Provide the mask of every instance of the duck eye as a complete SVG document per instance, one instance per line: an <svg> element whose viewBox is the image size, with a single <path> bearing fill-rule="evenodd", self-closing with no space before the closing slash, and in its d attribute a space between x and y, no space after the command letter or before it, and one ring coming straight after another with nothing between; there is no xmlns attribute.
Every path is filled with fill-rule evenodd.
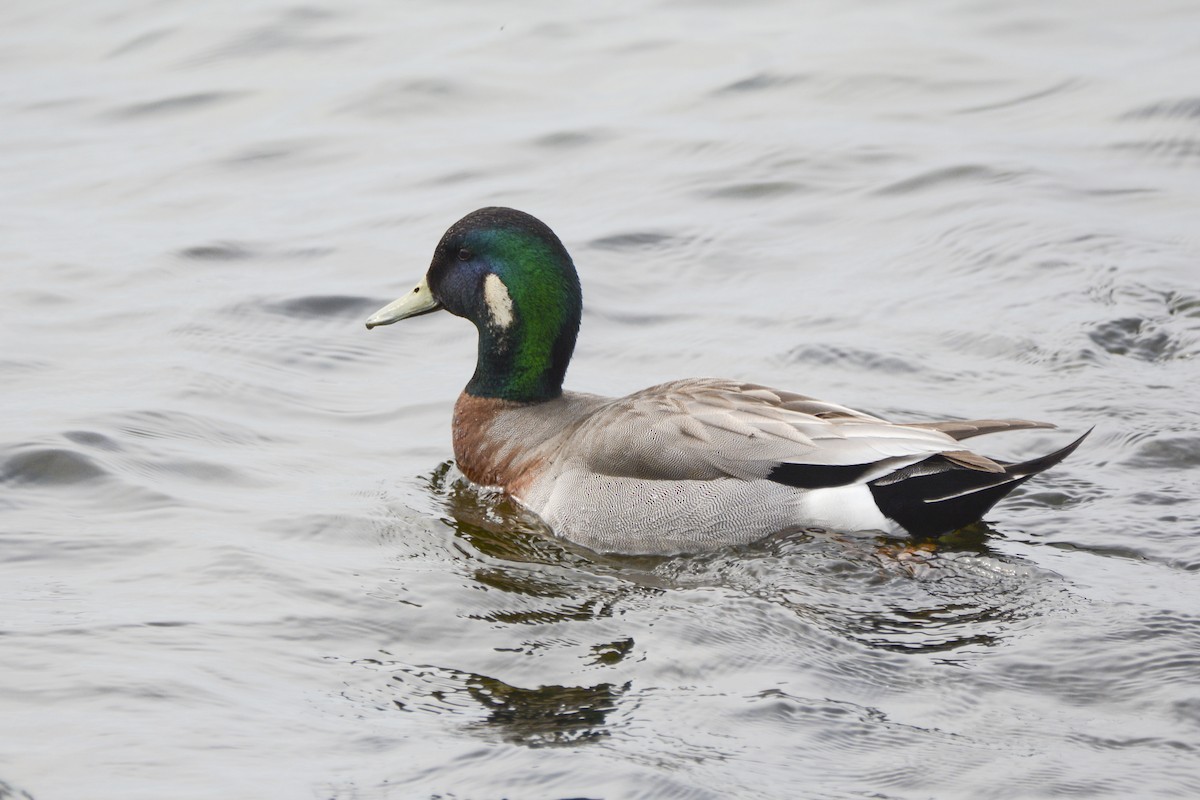
<svg viewBox="0 0 1200 800"><path fill-rule="evenodd" d="M459 261L469 261L472 257L472 253L468 248L463 248L458 251L457 257Z"/></svg>

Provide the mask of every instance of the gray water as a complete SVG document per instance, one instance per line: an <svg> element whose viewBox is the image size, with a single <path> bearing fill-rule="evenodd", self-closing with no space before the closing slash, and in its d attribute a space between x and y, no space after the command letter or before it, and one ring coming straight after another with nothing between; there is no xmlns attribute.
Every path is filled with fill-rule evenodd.
<svg viewBox="0 0 1200 800"><path fill-rule="evenodd" d="M91 3L6 2L0 10L0 562L0 798L839 798L1198 797L1200 782L1200 7L1188 2L903 2L338 3L118 1ZM982 446L1000 458L1041 453L1097 426L1076 454L996 507L983 526L921 548L873 534L814 532L701 556L646 559L599 556L543 537L506 502L466 485L450 465L450 406L473 368L474 330L446 314L367 333L362 320L421 276L441 231L465 212L487 204L513 205L545 219L575 255L587 305L570 388L620 395L666 379L702 375L749 379L902 419L1009 416L1055 421L1063 430L1005 434Z"/></svg>

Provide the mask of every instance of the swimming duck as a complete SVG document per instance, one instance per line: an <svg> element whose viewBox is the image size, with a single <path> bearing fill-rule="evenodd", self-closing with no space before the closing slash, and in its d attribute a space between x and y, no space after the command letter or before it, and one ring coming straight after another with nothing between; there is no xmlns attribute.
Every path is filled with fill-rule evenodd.
<svg viewBox="0 0 1200 800"><path fill-rule="evenodd" d="M457 467L474 483L499 488L539 516L559 536L600 552L672 554L750 542L780 531L809 526L840 530L879 530L931 538L975 522L1012 489L1067 457L1086 436L1051 454L1018 463L997 461L963 448L961 439L1000 431L1054 426L1026 420L995 420L894 423L835 404L755 384L731 380L699 378L667 382L617 399L562 389L581 319L581 286L570 255L551 229L533 216L510 208L490 207L471 212L448 229L437 246L425 277L409 292L366 320L368 329L444 309L474 323L479 334L476 370L455 404L451 427Z"/></svg>

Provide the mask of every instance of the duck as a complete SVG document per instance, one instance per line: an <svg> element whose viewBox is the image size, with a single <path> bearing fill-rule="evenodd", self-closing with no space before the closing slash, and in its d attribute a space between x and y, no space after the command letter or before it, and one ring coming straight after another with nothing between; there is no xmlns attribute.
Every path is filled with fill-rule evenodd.
<svg viewBox="0 0 1200 800"><path fill-rule="evenodd" d="M427 273L413 289L366 319L367 330L443 310L472 322L477 330L476 370L455 402L451 426L453 451L458 469L473 483L501 491L538 516L554 535L602 554L672 555L746 544L790 530L871 531L922 539L935 538L977 522L1007 493L1068 457L1091 431L1055 452L1016 463L996 460L965 448L962 440L1002 431L1055 427L1048 423L1016 419L959 420L899 423L792 392L732 379L691 378L662 383L617 399L562 388L581 324L582 296L579 275L565 246L546 224L529 214L508 207L483 207L450 225L436 247Z"/></svg>

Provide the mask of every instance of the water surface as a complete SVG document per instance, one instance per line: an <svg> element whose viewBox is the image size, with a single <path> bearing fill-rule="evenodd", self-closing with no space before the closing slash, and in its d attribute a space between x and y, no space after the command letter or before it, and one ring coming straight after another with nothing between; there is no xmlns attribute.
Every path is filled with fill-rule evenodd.
<svg viewBox="0 0 1200 800"><path fill-rule="evenodd" d="M1200 794L1200 234L1200 56L1194 3L902 2L563 4L208 3L122 1L92 5L9 3L0 14L0 266L0 399L0 798L265 798L1194 797ZM984 526L923 547L866 533L803 532L732 551L662 559L602 556L544 537L508 503L466 485L450 465L450 406L472 370L473 330L446 314L367 333L362 320L418 279L446 225L486 204L512 205L541 217L561 235L579 265L587 305L570 387L618 395L667 379L708 374L757 381L903 419L1009 416L1055 421L1064 429L997 436L988 452L1005 458L1047 451L1096 426L1078 453L995 508Z"/></svg>

